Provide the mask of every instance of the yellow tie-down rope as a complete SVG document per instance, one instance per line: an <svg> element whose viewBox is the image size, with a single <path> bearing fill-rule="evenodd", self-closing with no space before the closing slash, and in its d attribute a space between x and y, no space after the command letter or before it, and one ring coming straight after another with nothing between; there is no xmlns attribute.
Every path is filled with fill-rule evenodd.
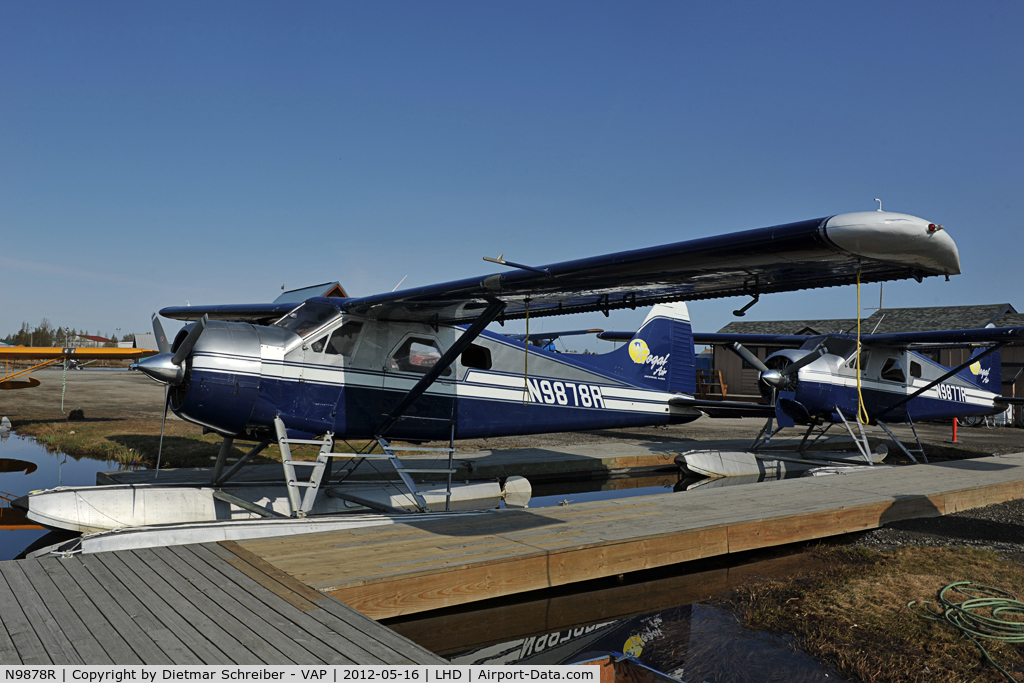
<svg viewBox="0 0 1024 683"><path fill-rule="evenodd" d="M530 341L529 332L529 296L525 300L526 337L525 342L524 371L524 384L523 405L529 404L530 400L528 378L528 361Z"/></svg>
<svg viewBox="0 0 1024 683"><path fill-rule="evenodd" d="M863 399L862 391L861 368L861 303L860 299L861 287L861 269L858 267L856 276L857 294L857 328L856 351L856 365L857 381L856 379L858 405L857 418L861 424L867 424L869 419Z"/></svg>

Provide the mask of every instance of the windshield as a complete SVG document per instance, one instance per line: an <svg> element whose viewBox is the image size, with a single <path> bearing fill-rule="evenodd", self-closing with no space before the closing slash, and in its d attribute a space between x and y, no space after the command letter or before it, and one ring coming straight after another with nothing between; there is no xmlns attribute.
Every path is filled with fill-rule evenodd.
<svg viewBox="0 0 1024 683"><path fill-rule="evenodd" d="M273 323L274 326L282 327L290 330L302 337L318 329L341 316L340 311L335 307L325 304L306 302Z"/></svg>

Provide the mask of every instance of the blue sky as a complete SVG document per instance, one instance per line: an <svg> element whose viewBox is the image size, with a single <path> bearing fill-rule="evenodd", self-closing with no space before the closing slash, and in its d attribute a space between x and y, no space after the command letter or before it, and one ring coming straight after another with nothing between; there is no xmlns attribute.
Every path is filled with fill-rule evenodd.
<svg viewBox="0 0 1024 683"><path fill-rule="evenodd" d="M1024 5L1017 3L525 3L247 3L0 3L0 336L42 319L93 331L146 331L150 312L166 305L265 301L287 288L339 279L353 296L388 291L405 275L410 287L493 272L484 254L538 264L816 217L883 206L943 223L959 244L964 273L950 282L893 283L884 290L887 307L1009 302L1024 311L1018 278L1024 159L1021 126ZM854 316L856 292L848 288L769 296L748 313L748 319ZM635 328L643 314L624 312L539 321L533 329ZM729 321L739 299L692 304L695 330L716 330ZM877 305L878 285L866 289L864 307Z"/></svg>

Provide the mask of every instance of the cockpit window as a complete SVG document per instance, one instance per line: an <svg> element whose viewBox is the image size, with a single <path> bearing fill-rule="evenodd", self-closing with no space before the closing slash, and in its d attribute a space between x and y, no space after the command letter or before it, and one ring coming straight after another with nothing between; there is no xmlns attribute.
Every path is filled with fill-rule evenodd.
<svg viewBox="0 0 1024 683"><path fill-rule="evenodd" d="M341 327L334 331L326 347L326 353L339 355L347 357L351 356L363 326L363 322L346 322Z"/></svg>
<svg viewBox="0 0 1024 683"><path fill-rule="evenodd" d="M843 358L849 358L851 354L855 353L857 345L856 340L843 338L831 337L827 337L824 342L824 347L827 353L839 356Z"/></svg>
<svg viewBox="0 0 1024 683"><path fill-rule="evenodd" d="M392 370L425 374L430 371L441 357L441 352L437 342L431 339L411 337L402 344L391 358L390 364ZM450 366L442 372L442 376L450 376L452 372Z"/></svg>
<svg viewBox="0 0 1024 683"><path fill-rule="evenodd" d="M340 310L330 305L306 302L301 305L272 324L276 326L283 327L292 331L302 337L311 332L320 328L331 321L341 316Z"/></svg>

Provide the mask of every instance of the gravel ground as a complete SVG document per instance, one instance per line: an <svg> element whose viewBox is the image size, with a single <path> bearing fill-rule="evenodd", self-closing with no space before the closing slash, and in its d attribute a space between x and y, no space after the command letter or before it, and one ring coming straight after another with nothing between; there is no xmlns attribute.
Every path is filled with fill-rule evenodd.
<svg viewBox="0 0 1024 683"><path fill-rule="evenodd" d="M944 516L897 521L878 529L863 533L855 540L853 544L879 549L889 549L902 546L951 547L972 547L992 549L1015 561L1024 563L1024 500L1013 500Z"/></svg>

